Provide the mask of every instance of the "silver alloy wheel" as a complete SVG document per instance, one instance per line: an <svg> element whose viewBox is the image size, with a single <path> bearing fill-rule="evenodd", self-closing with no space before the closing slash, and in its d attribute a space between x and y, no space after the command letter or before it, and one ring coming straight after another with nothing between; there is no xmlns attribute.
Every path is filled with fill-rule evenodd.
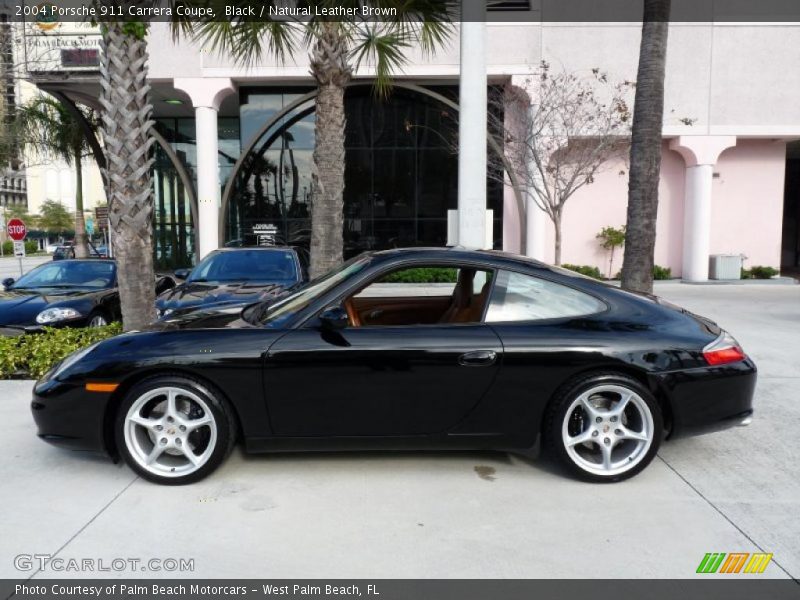
<svg viewBox="0 0 800 600"><path fill-rule="evenodd" d="M562 426L562 439L568 455L575 464L587 472L602 476L612 476L624 473L638 464L646 455L652 444L655 432L653 416L649 407L642 397L629 388L619 385L609 384L595 386L580 394L572 403L566 412Z"/></svg>
<svg viewBox="0 0 800 600"><path fill-rule="evenodd" d="M100 315L94 315L91 319L87 327L102 327L108 324L104 316Z"/></svg>
<svg viewBox="0 0 800 600"><path fill-rule="evenodd" d="M215 449L217 440L217 425L207 402L191 391L177 387L159 387L145 393L134 401L127 413L124 426L124 438L129 453L140 466L152 474L164 477L178 477L191 474L206 464Z"/></svg>

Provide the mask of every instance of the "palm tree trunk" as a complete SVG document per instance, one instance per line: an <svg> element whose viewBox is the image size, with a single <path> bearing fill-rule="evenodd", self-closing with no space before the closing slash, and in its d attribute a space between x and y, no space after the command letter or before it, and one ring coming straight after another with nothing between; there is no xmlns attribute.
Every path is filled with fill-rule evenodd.
<svg viewBox="0 0 800 600"><path fill-rule="evenodd" d="M155 300L152 240L152 208L153 204L150 172L153 160L150 151L153 140L150 134L152 106L149 101L147 78L147 51L145 35L137 36L126 31L123 23L107 23L103 33L103 52L101 65L102 103L102 129L107 161L106 175L110 225L113 229L113 246L118 268L119 289L124 330L142 328L155 318Z"/></svg>
<svg viewBox="0 0 800 600"><path fill-rule="evenodd" d="M81 159L82 159L80 145L73 150L76 171L75 206L75 258L85 258L89 256L86 231L85 227L83 195L82 191L83 179Z"/></svg>
<svg viewBox="0 0 800 600"><path fill-rule="evenodd" d="M622 287L629 290L652 292L658 194L661 162L664 101L664 86L669 19L671 0L644 0L644 20L642 33L632 129L627 216L626 240L622 273Z"/></svg>
<svg viewBox="0 0 800 600"><path fill-rule="evenodd" d="M351 77L352 71L347 62L348 55L346 40L334 23L325 23L311 56L311 70L318 83L319 91L316 101L316 108L314 161L310 254L310 276L316 277L339 265L343 259L343 205L345 162L345 127L346 121L344 103L345 88Z"/></svg>

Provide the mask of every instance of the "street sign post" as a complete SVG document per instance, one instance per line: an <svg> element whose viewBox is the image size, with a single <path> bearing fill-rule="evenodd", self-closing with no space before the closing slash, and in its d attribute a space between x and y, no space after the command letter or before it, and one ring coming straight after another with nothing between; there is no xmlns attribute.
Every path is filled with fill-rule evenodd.
<svg viewBox="0 0 800 600"><path fill-rule="evenodd" d="M25 224L22 220L15 218L9 220L6 226L7 234L14 242L14 255L19 259L20 275L21 277L23 274L23 259L25 255L24 241L27 235L27 229Z"/></svg>

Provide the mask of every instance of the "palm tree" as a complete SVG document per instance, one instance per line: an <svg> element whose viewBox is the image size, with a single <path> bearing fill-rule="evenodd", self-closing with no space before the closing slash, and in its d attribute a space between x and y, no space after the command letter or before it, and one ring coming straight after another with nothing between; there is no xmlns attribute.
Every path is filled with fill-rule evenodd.
<svg viewBox="0 0 800 600"><path fill-rule="evenodd" d="M12 135L18 145L34 152L39 157L54 157L62 160L69 165L74 165L76 174L74 227L75 231L75 258L84 258L89 255L84 217L82 160L91 150L86 140L83 129L67 108L60 101L48 96L40 95L16 109L11 127ZM98 121L91 110L82 110L89 128L96 130Z"/></svg>
<svg viewBox="0 0 800 600"><path fill-rule="evenodd" d="M664 88L669 20L671 0L644 0L644 13L632 128L625 251L622 272L622 288L651 293L653 288L653 275L658 193L661 161L664 102Z"/></svg>
<svg viewBox="0 0 800 600"><path fill-rule="evenodd" d="M310 70L318 88L316 103L315 144L313 155L312 191L311 276L315 277L338 265L343 260L343 210L346 120L344 102L345 89L362 63L374 66L374 89L379 96L385 97L391 89L392 77L407 61L406 50L419 43L425 53L431 53L446 42L450 35L450 19L453 2L442 0L376 0L370 3L374 8L396 8L396 14L379 23L360 16L316 16L307 21L211 21L198 24L186 21L174 24L174 31L188 33L201 39L213 50L227 52L239 63L251 64L267 54L281 61L296 51L296 41L301 38L310 50ZM308 0L297 5L311 8L312 14L320 15L323 9L348 9L356 15L361 15L362 0ZM208 0L194 0L198 5L206 5Z"/></svg>
<svg viewBox="0 0 800 600"><path fill-rule="evenodd" d="M105 169L106 191L109 207L109 219L113 234L113 249L117 264L123 327L126 331L143 327L155 318L155 298L152 241L152 220L153 202L151 182L151 170L153 159L151 148L154 140L150 134L152 107L149 99L147 77L147 25L140 22L108 22L102 26L101 93L101 128L107 164Z"/></svg>

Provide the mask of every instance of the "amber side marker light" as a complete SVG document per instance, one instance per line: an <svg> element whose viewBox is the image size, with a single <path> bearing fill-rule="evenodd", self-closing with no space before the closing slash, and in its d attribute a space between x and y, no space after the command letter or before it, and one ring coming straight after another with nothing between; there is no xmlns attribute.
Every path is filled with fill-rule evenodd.
<svg viewBox="0 0 800 600"><path fill-rule="evenodd" d="M86 383L85 386L86 391L91 392L102 392L107 393L114 392L118 388L119 384L117 383Z"/></svg>

